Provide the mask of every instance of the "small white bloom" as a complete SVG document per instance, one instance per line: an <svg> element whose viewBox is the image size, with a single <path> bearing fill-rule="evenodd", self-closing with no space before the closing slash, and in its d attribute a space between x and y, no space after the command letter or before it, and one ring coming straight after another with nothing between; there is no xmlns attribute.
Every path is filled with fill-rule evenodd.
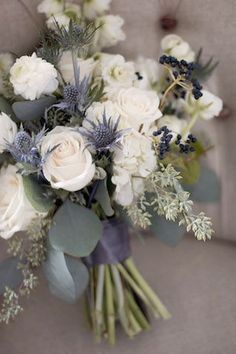
<svg viewBox="0 0 236 354"><path fill-rule="evenodd" d="M183 59L187 61L187 62L191 62L194 61L195 55L189 44L185 41L179 36L175 34L169 34L164 37L161 42L161 47L164 53L175 57L179 60Z"/></svg>
<svg viewBox="0 0 236 354"><path fill-rule="evenodd" d="M67 16L71 17L71 19L76 18L76 17L79 18L81 17L81 9L80 5L68 2L66 2L65 5L65 11L64 11Z"/></svg>
<svg viewBox="0 0 236 354"><path fill-rule="evenodd" d="M32 56L23 56L15 61L16 62L12 67L10 71L10 80L13 86L16 95L20 95L27 100L34 100L39 98L43 95L51 94L58 88L57 72L53 65L42 59L37 57L35 53L33 53Z"/></svg>
<svg viewBox="0 0 236 354"><path fill-rule="evenodd" d="M91 155L85 145L82 135L68 127L57 126L43 139L41 147L41 152L46 161L43 166L43 172L45 177L50 183L53 188L58 189L63 189L69 191L77 191L82 189L90 183L94 176L95 172L95 166Z"/></svg>
<svg viewBox="0 0 236 354"><path fill-rule="evenodd" d="M1 153L5 150L6 142L11 144L12 143L13 143L15 136L17 132L17 126L14 121L12 121L10 117L6 114L5 113L1 113L0 116L0 153Z"/></svg>
<svg viewBox="0 0 236 354"><path fill-rule="evenodd" d="M45 215L37 212L32 206L26 196L24 191L23 180L21 174L17 173L18 168L14 165L8 165L7 167L0 170L0 183L1 187L0 192L0 236L5 239L9 239L11 237L17 232L26 230L32 220L40 215Z"/></svg>
<svg viewBox="0 0 236 354"><path fill-rule="evenodd" d="M135 63L135 71L139 73L141 77L141 79L135 81L135 87L141 88L144 89L152 89L158 81L159 79L159 67L157 61L154 60L149 58L146 58L139 56Z"/></svg>
<svg viewBox="0 0 236 354"><path fill-rule="evenodd" d="M156 157L154 152L152 149L152 140L137 132L132 131L129 135L125 136L122 143L122 149L117 149L114 154L113 176L112 181L116 186L114 197L118 204L125 206L132 204L135 200L144 190L144 180L152 171L156 169Z"/></svg>
<svg viewBox="0 0 236 354"><path fill-rule="evenodd" d="M110 60L106 59L106 65L102 65L101 76L104 82L105 86L109 86L117 89L122 87L127 88L133 86L133 83L136 78L135 71L134 63L132 62L126 62L123 56L119 55L114 55L116 56L110 56Z"/></svg>
<svg viewBox="0 0 236 354"><path fill-rule="evenodd" d="M160 128L166 126L170 131L171 129L171 133L173 136L172 140L174 140L178 134L181 134L184 129L187 125L187 121L185 119L181 119L174 115L164 115L163 117L158 120L158 128Z"/></svg>
<svg viewBox="0 0 236 354"><path fill-rule="evenodd" d="M106 16L98 17L96 20L96 26L99 27L95 33L95 37L94 41L95 45L95 48L97 51L103 49L101 48L105 48L116 45L119 41L125 40L126 36L122 29L123 23L124 25L124 20L120 16L108 15L104 15Z"/></svg>
<svg viewBox="0 0 236 354"><path fill-rule="evenodd" d="M69 51L65 51L62 55L59 64L59 68L65 81L68 83L74 84L75 82L73 65L72 61L71 52ZM96 64L92 57L84 60L80 58L77 59L80 75L80 80L81 80L85 77L92 77L92 74Z"/></svg>
<svg viewBox="0 0 236 354"><path fill-rule="evenodd" d="M98 16L102 15L107 11L108 11L110 6L111 0L85 0L84 3L83 9L84 15L87 18L91 20L96 18Z"/></svg>
<svg viewBox="0 0 236 354"><path fill-rule="evenodd" d="M192 95L188 96L186 101L184 107L188 114L193 115L193 114L197 114L202 118L206 120L212 119L216 116L218 116L221 111L223 107L223 101L218 97L206 90L201 91L203 95L197 100L196 101Z"/></svg>
<svg viewBox="0 0 236 354"><path fill-rule="evenodd" d="M63 5L64 1L62 0L44 0L38 5L37 9L39 13L43 13L48 17L49 17L63 11Z"/></svg>
<svg viewBox="0 0 236 354"><path fill-rule="evenodd" d="M142 132L147 132L152 124L163 115L159 109L159 98L154 91L143 90L133 87L126 89L120 89L117 94L114 100L115 108L120 116L120 125L122 129L127 128L133 128L138 131L142 126Z"/></svg>
<svg viewBox="0 0 236 354"><path fill-rule="evenodd" d="M46 22L47 27L50 29L55 30L56 28L56 22L61 28L62 26L66 29L70 28L69 27L69 24L71 19L70 18L66 13L62 12L60 13L58 13L53 16L49 17L47 21Z"/></svg>
<svg viewBox="0 0 236 354"><path fill-rule="evenodd" d="M1 53L0 56L0 93L3 94L4 94L4 76L5 76L9 73L10 69L12 66L14 62L14 59L12 54L10 53Z"/></svg>

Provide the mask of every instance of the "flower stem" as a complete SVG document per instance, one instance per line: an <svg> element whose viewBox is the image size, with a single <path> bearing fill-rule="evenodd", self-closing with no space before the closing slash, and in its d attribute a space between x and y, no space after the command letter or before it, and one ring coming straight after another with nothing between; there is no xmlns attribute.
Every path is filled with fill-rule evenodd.
<svg viewBox="0 0 236 354"><path fill-rule="evenodd" d="M98 268L98 274L96 290L96 295L95 310L96 334L96 338L100 343L102 331L104 330L103 308L103 303L104 283L104 278L105 270L104 265L99 265Z"/></svg>
<svg viewBox="0 0 236 354"><path fill-rule="evenodd" d="M184 139L186 135L189 131L190 133L193 127L196 123L199 116L197 115L199 114L194 113L189 122L183 130L182 132L182 136Z"/></svg>
<svg viewBox="0 0 236 354"><path fill-rule="evenodd" d="M150 325L148 321L134 299L134 298L130 291L127 291L126 295L131 309L133 312L135 317L139 323L141 325L142 329L146 330L150 329Z"/></svg>
<svg viewBox="0 0 236 354"><path fill-rule="evenodd" d="M168 311L159 298L152 289L147 283L137 269L132 259L130 258L123 262L129 271L133 278L141 288L150 301L154 306L163 319L167 319L171 317L170 313Z"/></svg>
<svg viewBox="0 0 236 354"><path fill-rule="evenodd" d="M71 54L72 58L73 68L75 81L75 85L76 87L79 82L79 70L78 63L77 52L75 49L71 50Z"/></svg>
<svg viewBox="0 0 236 354"><path fill-rule="evenodd" d="M116 344L115 343L115 317L114 304L113 293L111 277L109 267L108 265L105 265L105 285L106 297L107 317L107 322L108 338L108 342L112 345Z"/></svg>
<svg viewBox="0 0 236 354"><path fill-rule="evenodd" d="M168 87L164 93L161 99L160 105L160 109L162 110L165 104L165 99L166 101L167 96L172 89L177 85L179 81L177 80L176 80L172 82Z"/></svg>

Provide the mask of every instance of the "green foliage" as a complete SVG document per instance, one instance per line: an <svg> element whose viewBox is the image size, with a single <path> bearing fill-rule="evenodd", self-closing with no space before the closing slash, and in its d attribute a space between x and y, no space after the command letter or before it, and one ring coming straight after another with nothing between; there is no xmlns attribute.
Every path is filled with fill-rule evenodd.
<svg viewBox="0 0 236 354"><path fill-rule="evenodd" d="M207 80L211 75L219 63L218 61L214 62L214 58L212 56L207 62L203 63L202 56L202 52L203 52L202 48L200 48L197 54L196 58L195 63L199 65L197 67L194 71L194 78L200 79L202 81Z"/></svg>
<svg viewBox="0 0 236 354"><path fill-rule="evenodd" d="M192 209L193 202L189 198L190 194L183 190L179 180L181 179L180 172L178 172L170 165L164 168L164 165L160 165L160 169L150 174L146 182L146 188L149 192L149 200L146 195L141 196L142 204L141 208L138 203L136 205L139 209L140 214L144 214L149 221L147 219L145 224L151 223L151 215L146 214L151 207L159 216L164 216L168 220L174 222L178 222L180 226L184 225L187 231L193 231L193 232L198 240L203 240L210 239L213 233L212 224L209 218L208 219L203 212L198 215L193 214ZM135 213L131 210L135 207L131 206L127 210L130 217L135 225L142 227L141 216L137 217L137 210Z"/></svg>
<svg viewBox="0 0 236 354"><path fill-rule="evenodd" d="M7 324L16 317L19 313L23 311L23 309L19 304L19 297L17 293L8 287L7 286L3 295L3 300L2 307L0 313L0 322Z"/></svg>
<svg viewBox="0 0 236 354"><path fill-rule="evenodd" d="M23 180L24 190L27 198L33 207L39 212L48 212L53 206L53 201L47 197L45 188L39 184L39 182L35 177L31 176L23 176Z"/></svg>
<svg viewBox="0 0 236 354"><path fill-rule="evenodd" d="M107 180L105 177L105 179L100 181L98 187L97 191L94 197L99 203L101 206L106 216L111 217L113 214L114 216L114 211L112 208L111 203L111 199L107 189Z"/></svg>
<svg viewBox="0 0 236 354"><path fill-rule="evenodd" d="M49 232L50 243L56 250L64 252L72 256L79 257L86 257L93 251L102 235L103 230L101 222L94 212L86 208L73 203L67 200L56 213L54 217L52 226Z"/></svg>
<svg viewBox="0 0 236 354"><path fill-rule="evenodd" d="M43 117L44 117L44 113L46 109L53 105L56 101L56 97L52 96L47 96L49 97L43 97L39 99L32 101L20 101L13 103L12 108L18 120L22 121L37 120Z"/></svg>
<svg viewBox="0 0 236 354"><path fill-rule="evenodd" d="M52 294L67 302L71 303L75 303L82 294L87 287L89 278L88 271L86 267L80 260L67 256L62 252L56 250L49 246L48 255L47 259L43 266L44 273L48 281L49 288Z"/></svg>

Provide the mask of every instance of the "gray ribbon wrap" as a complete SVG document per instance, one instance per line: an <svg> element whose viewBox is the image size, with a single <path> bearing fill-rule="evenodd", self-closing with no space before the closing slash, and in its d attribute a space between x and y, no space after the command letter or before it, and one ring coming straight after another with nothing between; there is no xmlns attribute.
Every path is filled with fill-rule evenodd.
<svg viewBox="0 0 236 354"><path fill-rule="evenodd" d="M130 240L129 236L128 227L122 220L113 218L109 220L103 221L103 235L101 239L92 253L87 257L83 258L84 263L89 267L97 265L106 264L115 264L121 262L130 257L131 253L130 246Z"/></svg>

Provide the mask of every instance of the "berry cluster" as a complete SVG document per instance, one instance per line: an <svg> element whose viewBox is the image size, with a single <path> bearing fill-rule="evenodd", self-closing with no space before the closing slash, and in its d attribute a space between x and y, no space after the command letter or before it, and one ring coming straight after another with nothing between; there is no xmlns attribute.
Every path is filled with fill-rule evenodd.
<svg viewBox="0 0 236 354"><path fill-rule="evenodd" d="M164 54L160 57L159 62L164 65L165 64L173 68L173 75L175 79L180 78L185 81L190 82L192 87L192 93L195 99L199 99L202 95L202 87L197 79L192 78L193 74L193 72L196 68L196 64L192 62L188 63L188 62L184 60L180 60L180 61L176 58L172 56L169 56Z"/></svg>
<svg viewBox="0 0 236 354"><path fill-rule="evenodd" d="M175 144L179 146L179 152L182 153L189 154L187 153L194 152L195 150L195 148L190 144L195 143L196 143L197 139L194 135L190 134L188 135L187 139L183 144L182 140L182 136L179 134L178 134L176 139Z"/></svg>
<svg viewBox="0 0 236 354"><path fill-rule="evenodd" d="M153 136L158 136L162 135L160 139L160 142L158 146L159 154L158 156L160 160L163 160L166 152L170 151L170 144L173 137L173 135L171 131L165 125L158 130L153 132ZM179 146L179 152L187 154L195 151L194 146L193 148L192 143L195 143L197 140L197 138L191 134L189 134L186 141L182 141L182 135L178 134L175 141L175 144Z"/></svg>

